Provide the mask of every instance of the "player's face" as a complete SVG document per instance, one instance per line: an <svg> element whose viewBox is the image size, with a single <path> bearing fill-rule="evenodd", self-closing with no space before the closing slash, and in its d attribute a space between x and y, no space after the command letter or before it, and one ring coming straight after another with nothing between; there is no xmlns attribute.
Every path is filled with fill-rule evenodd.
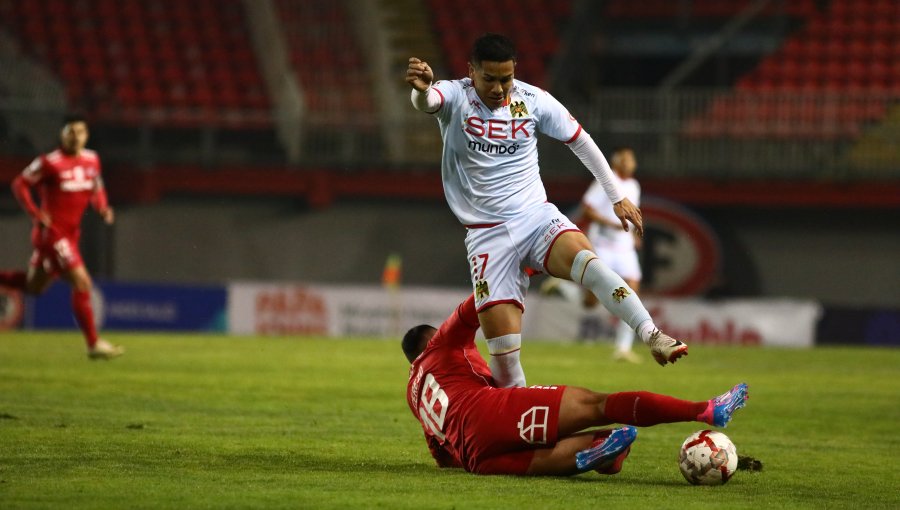
<svg viewBox="0 0 900 510"><path fill-rule="evenodd" d="M72 122L64 126L61 132L61 144L63 149L68 153L78 154L85 147L88 140L89 133L86 123L82 122Z"/></svg>
<svg viewBox="0 0 900 510"><path fill-rule="evenodd" d="M513 85L515 62L511 60L506 62L483 61L478 65L469 64L469 76L480 99L491 109L498 109L503 105L507 98Z"/></svg>
<svg viewBox="0 0 900 510"><path fill-rule="evenodd" d="M619 152L616 156L616 169L622 178L629 178L633 176L636 171L637 165L636 158L633 151L627 150Z"/></svg>

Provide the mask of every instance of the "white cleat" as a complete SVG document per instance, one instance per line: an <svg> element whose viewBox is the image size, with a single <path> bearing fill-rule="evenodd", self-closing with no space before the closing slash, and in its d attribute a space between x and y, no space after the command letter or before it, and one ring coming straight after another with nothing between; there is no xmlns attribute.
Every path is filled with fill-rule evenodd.
<svg viewBox="0 0 900 510"><path fill-rule="evenodd" d="M651 336L647 343L655 360L663 367L668 363L675 363L677 359L688 354L688 345L667 335L657 329Z"/></svg>
<svg viewBox="0 0 900 510"><path fill-rule="evenodd" d="M631 350L616 350L613 354L613 360L618 361L626 362L634 364L639 364L643 363L643 358L639 355Z"/></svg>
<svg viewBox="0 0 900 510"><path fill-rule="evenodd" d="M109 360L121 356L125 351L123 347L121 346L114 345L102 339L98 339L94 346L88 349L88 357L93 360L102 359Z"/></svg>

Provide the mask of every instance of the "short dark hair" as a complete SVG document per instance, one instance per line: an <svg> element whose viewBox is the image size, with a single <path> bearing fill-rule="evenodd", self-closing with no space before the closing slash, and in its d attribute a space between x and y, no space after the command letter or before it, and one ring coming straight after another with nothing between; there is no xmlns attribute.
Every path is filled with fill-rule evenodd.
<svg viewBox="0 0 900 510"><path fill-rule="evenodd" d="M62 123L62 128L70 124L80 122L87 124L87 117L83 113L77 112L71 112L64 115Z"/></svg>
<svg viewBox="0 0 900 510"><path fill-rule="evenodd" d="M430 330L435 330L432 326L425 324L421 324L410 329L404 336L401 343L402 350L410 363L421 353L420 349L420 345L425 333Z"/></svg>
<svg viewBox="0 0 900 510"><path fill-rule="evenodd" d="M516 49L514 43L508 38L500 34L492 33L486 33L475 40L470 57L470 62L474 65L480 65L483 61L504 62L512 60L514 63L517 59Z"/></svg>

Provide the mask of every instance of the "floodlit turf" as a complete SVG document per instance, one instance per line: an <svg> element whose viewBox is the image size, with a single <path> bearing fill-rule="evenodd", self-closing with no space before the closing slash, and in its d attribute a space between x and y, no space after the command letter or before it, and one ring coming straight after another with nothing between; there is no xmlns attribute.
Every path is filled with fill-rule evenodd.
<svg viewBox="0 0 900 510"><path fill-rule="evenodd" d="M647 362L639 367L612 363L606 346L526 343L522 358L531 384L572 383L602 390L642 389L705 400L744 379L751 385L751 400L725 431L741 451L765 462L763 473L739 473L725 487L692 487L681 478L675 458L680 444L699 424L665 425L642 430L622 473L610 479L591 474L569 479L478 477L456 470L437 470L426 451L420 428L404 403L407 366L396 342L353 340L261 339L163 335L110 335L129 349L124 359L92 363L85 358L76 334L1 334L0 342L0 508L154 507L177 508L283 507L288 508L623 508L900 508L900 439L900 349L820 349L809 351L693 347L690 357L666 369Z"/></svg>

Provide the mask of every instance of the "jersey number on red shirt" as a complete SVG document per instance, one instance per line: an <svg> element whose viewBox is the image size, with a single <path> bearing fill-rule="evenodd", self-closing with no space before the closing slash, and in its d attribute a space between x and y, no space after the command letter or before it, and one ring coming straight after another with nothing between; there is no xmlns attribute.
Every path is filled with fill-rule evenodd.
<svg viewBox="0 0 900 510"><path fill-rule="evenodd" d="M431 373L427 374L423 384L424 388L423 394L419 406L419 413L422 423L426 425L433 436L443 442L445 438L443 431L443 426L449 403L448 397L445 391L441 389L441 387Z"/></svg>

